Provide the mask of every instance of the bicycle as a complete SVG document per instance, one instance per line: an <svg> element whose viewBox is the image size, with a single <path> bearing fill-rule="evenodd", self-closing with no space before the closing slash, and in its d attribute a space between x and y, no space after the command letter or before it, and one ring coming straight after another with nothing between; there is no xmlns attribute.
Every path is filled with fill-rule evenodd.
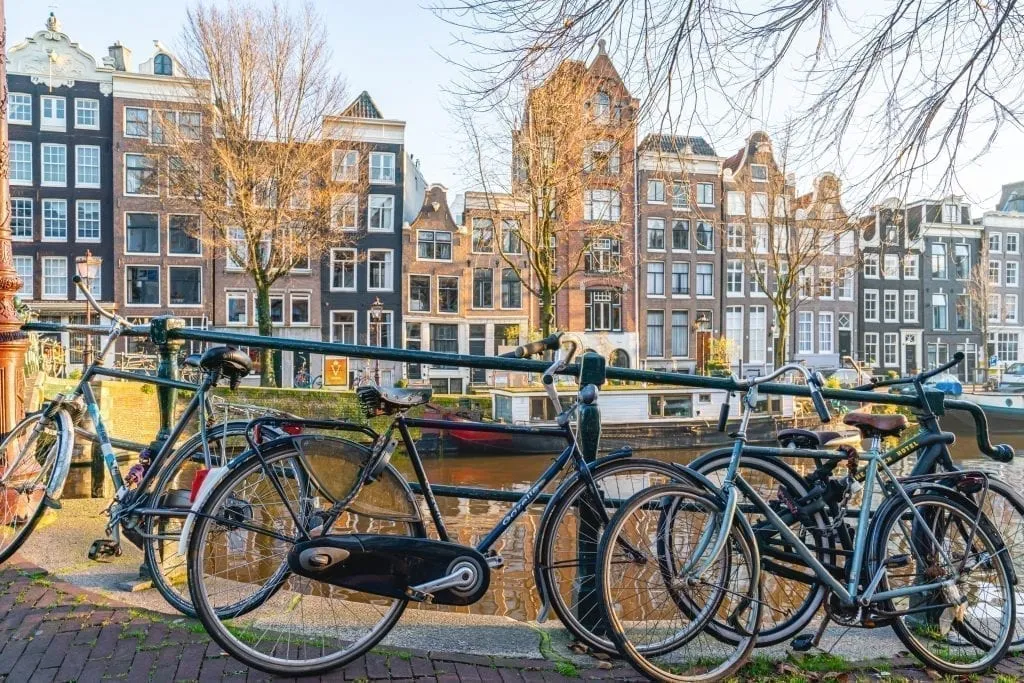
<svg viewBox="0 0 1024 683"><path fill-rule="evenodd" d="M739 465L746 478L789 526L815 529L818 536L829 538L827 550L844 558L852 556L853 536L843 517L856 514L848 510L850 487L863 485L867 468L847 469L848 482L834 479L835 472L844 462L839 459L820 460L806 477L782 459L787 451L746 446ZM753 522L764 571L766 608L756 647L772 646L795 637L811 622L827 595L827 588L812 575L795 567L785 543L765 520ZM938 392L932 393L936 401L929 400L923 389L925 380L955 367L964 357L958 353L948 364L908 377L877 381L855 388L865 390L909 383L922 387L918 395L922 408L915 411L921 430L886 451L882 459L891 467L915 454L917 461L909 476L960 471L949 455L950 438L941 431L936 411L949 408L970 411L976 420L979 450L998 462L1008 462L1014 457L1011 446L990 444L983 412L972 403L942 398ZM1010 485L990 475L982 510L999 532L1018 576L1024 573L1024 498ZM785 448L815 449L825 447L834 450L843 439L838 433L792 429L779 431L779 443ZM690 463L690 467L720 484L732 461L731 447L708 452ZM818 637L806 633L793 640L792 647L800 652L817 645ZM1017 626L1011 648L1024 647L1024 609L1017 613ZM745 501L743 512L756 516L757 510ZM843 447L851 447L848 438ZM805 539L813 543L815 536Z"/></svg>
<svg viewBox="0 0 1024 683"><path fill-rule="evenodd" d="M315 377L311 376L308 367L304 361L297 371L294 378L294 386L297 388L303 388L317 390L323 388L323 379L321 374Z"/></svg>
<svg viewBox="0 0 1024 683"><path fill-rule="evenodd" d="M468 546L451 539L409 431L409 427L452 428L451 421L407 418L406 411L429 400L430 390L385 391L373 383L357 389L367 416L393 416L383 435L358 424L329 421L306 423L319 428L359 433L372 441L368 446L349 439L300 435L257 446L205 482L188 524L188 580L199 617L210 635L228 652L251 667L282 675L311 675L341 666L369 650L394 627L409 602L454 605L471 605L487 591L490 572L504 565L494 546L511 525L529 509L562 471L569 471L546 503L535 545L535 575L542 596L576 638L597 648L611 649L598 617L592 570L600 529L611 516L607 507L649 484L690 476L671 464L628 457L628 448L588 464L579 446L573 420L579 405L597 402L598 387L588 384L579 387L576 404L563 409L554 384L554 375L563 371L580 345L553 337L518 348L517 357L562 350L543 375L545 390L558 411L557 427L457 422L458 429L564 436L567 446L484 538ZM217 617L220 600L234 600L283 582L275 597L240 620ZM409 484L389 462L399 442L404 445L438 539L427 538L425 521ZM291 474L308 470L310 489ZM253 429L268 422L255 420ZM291 575L281 576L282 564Z"/></svg>
<svg viewBox="0 0 1024 683"><path fill-rule="evenodd" d="M816 529L794 531L747 481L740 467L743 457L760 451L746 444L746 428L757 401L757 385L793 371L806 377L813 405L824 423L830 420L819 377L792 363L770 375L741 382L743 409L728 468L720 488L677 484L654 487L636 494L617 511L600 542L598 572L601 600L610 634L632 666L645 675L661 681L706 681L729 676L744 664L758 638L763 604L760 587L760 557L753 527L739 506L741 495L785 542L790 563L808 569L828 591L828 616L845 627L891 625L904 645L929 666L954 675L982 672L998 662L1010 645L1015 621L1014 571L998 533L978 507L961 491L987 493L988 478L977 471L922 475L898 480L885 460L880 440L899 433L905 423L903 416L850 413L845 419L872 442L864 454L795 448L785 454L794 457L844 460L855 467L860 459L866 461L862 498L871 502L877 482L884 501L872 515L870 505L861 505L851 556L840 568L831 542ZM950 442L953 435L937 435Z"/></svg>
<svg viewBox="0 0 1024 683"><path fill-rule="evenodd" d="M105 367L101 364L120 336L134 328L125 318L103 309L75 276L74 280L92 308L111 321L101 349L71 392L55 396L41 410L25 417L0 442L0 563L9 559L32 533L46 509L58 510L77 437L99 444L115 493L106 513L109 517L106 529L108 537L92 542L88 555L92 561L122 554L121 533L144 552L146 565L155 587L170 604L186 615L195 616L186 591L181 588L183 558L173 558L178 546L177 520L185 519L197 473L225 461L243 450L247 420L213 424L209 393L223 377L233 388L251 368L248 356L234 349L220 347L208 350L202 357L190 355L185 364L199 368L205 376L199 386ZM155 454L149 447L140 452L138 460L123 477L90 383L93 378L105 376L195 392L193 397ZM198 417L199 432L174 449L193 417ZM66 330L95 334L93 327L68 325ZM93 425L91 432L77 426L86 414Z"/></svg>

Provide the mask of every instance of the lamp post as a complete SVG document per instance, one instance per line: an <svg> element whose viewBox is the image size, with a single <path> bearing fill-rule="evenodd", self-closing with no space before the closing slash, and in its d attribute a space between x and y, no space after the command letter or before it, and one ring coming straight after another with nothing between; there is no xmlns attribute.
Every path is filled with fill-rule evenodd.
<svg viewBox="0 0 1024 683"><path fill-rule="evenodd" d="M695 338L697 349L697 368L698 374L705 375L708 354L707 341L708 330L707 328L710 323L709 319L704 311L699 311L693 325L695 332Z"/></svg>
<svg viewBox="0 0 1024 683"><path fill-rule="evenodd" d="M76 273L83 281L86 290L91 292L92 281L94 276L95 268L100 265L101 261L92 255L89 249L84 257L76 257ZM83 368L91 364L92 360L92 335L85 335L83 354ZM91 306L86 301L86 325L91 325Z"/></svg>
<svg viewBox="0 0 1024 683"><path fill-rule="evenodd" d="M383 304L378 296L370 306L370 318L376 331L376 336L375 345L379 347L382 346L382 327L381 323L383 315ZM379 387L380 383L380 379L379 356L374 361L374 381Z"/></svg>

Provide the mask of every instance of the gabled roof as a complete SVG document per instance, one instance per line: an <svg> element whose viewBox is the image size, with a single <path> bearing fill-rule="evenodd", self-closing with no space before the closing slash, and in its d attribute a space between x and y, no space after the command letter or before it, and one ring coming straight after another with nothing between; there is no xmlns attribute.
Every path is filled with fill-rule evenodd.
<svg viewBox="0 0 1024 683"><path fill-rule="evenodd" d="M341 116L346 117L378 119L383 119L383 116L368 92L364 90L342 113Z"/></svg>
<svg viewBox="0 0 1024 683"><path fill-rule="evenodd" d="M439 184L432 184L426 190L423 203L419 212L409 226L413 229L426 229L456 231L457 227L451 213L447 197L447 191L445 187Z"/></svg>
<svg viewBox="0 0 1024 683"><path fill-rule="evenodd" d="M641 150L656 150L671 153L677 153L686 152L688 147L694 155L715 156L715 151L703 137L653 134L648 134L641 143Z"/></svg>

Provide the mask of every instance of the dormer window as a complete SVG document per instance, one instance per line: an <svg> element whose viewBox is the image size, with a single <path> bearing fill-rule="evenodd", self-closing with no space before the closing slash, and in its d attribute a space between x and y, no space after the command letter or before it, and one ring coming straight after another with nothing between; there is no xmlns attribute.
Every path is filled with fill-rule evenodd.
<svg viewBox="0 0 1024 683"><path fill-rule="evenodd" d="M172 60L167 54L159 53L154 58L154 75L173 76L173 71Z"/></svg>
<svg viewBox="0 0 1024 683"><path fill-rule="evenodd" d="M942 208L943 223L960 223L959 212L959 207L954 204L944 204Z"/></svg>
<svg viewBox="0 0 1024 683"><path fill-rule="evenodd" d="M609 117L611 105L611 100L609 95L603 91L597 93L595 100L595 117L598 119L605 120Z"/></svg>
<svg viewBox="0 0 1024 683"><path fill-rule="evenodd" d="M756 164L751 164L751 177L754 182L767 182L768 178L768 168L766 165Z"/></svg>

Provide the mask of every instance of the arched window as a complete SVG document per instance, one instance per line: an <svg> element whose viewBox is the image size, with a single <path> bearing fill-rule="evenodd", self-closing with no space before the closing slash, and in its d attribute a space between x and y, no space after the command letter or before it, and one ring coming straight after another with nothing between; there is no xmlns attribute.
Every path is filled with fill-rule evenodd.
<svg viewBox="0 0 1024 683"><path fill-rule="evenodd" d="M154 75L160 75L171 76L173 73L172 60L167 54L159 53L154 58Z"/></svg>
<svg viewBox="0 0 1024 683"><path fill-rule="evenodd" d="M610 115L611 101L610 97L606 92L600 91L596 94L595 113L595 117L601 119L605 119Z"/></svg>
<svg viewBox="0 0 1024 683"><path fill-rule="evenodd" d="M626 368L630 367L628 353L622 349L617 349L612 352L609 358L609 363L611 367Z"/></svg>

